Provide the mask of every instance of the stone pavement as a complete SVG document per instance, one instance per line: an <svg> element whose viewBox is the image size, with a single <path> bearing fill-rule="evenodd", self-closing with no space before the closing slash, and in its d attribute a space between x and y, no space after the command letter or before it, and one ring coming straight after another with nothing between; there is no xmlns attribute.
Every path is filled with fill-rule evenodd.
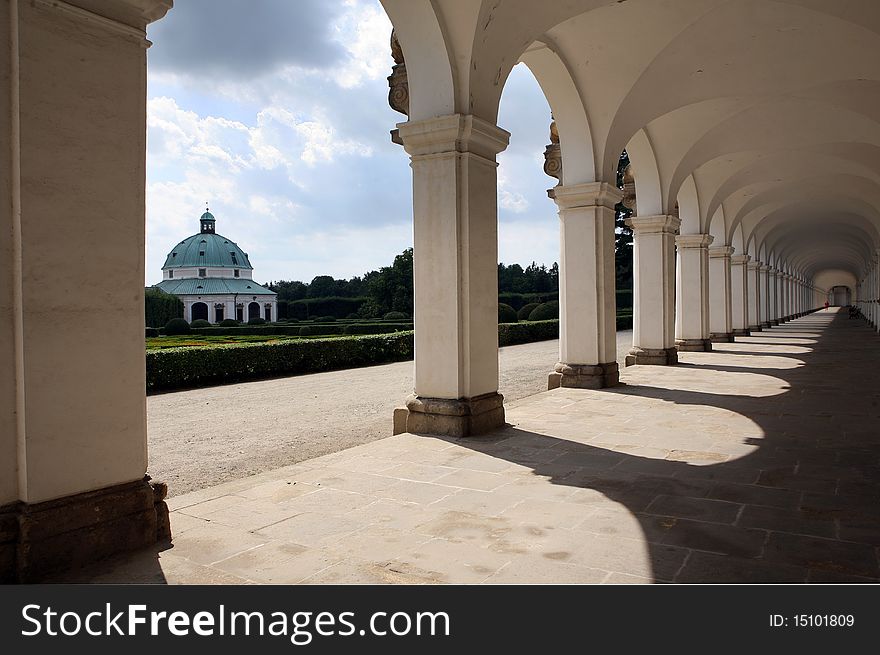
<svg viewBox="0 0 880 655"><path fill-rule="evenodd" d="M880 534L880 339L864 324L832 310L813 314L704 353L683 353L677 367L636 366L623 371L621 387L595 391L557 388L508 405L510 426L482 438L459 440L404 434L171 499L173 547L112 561L67 577L64 581L188 583L417 583L842 582L878 582Z"/></svg>

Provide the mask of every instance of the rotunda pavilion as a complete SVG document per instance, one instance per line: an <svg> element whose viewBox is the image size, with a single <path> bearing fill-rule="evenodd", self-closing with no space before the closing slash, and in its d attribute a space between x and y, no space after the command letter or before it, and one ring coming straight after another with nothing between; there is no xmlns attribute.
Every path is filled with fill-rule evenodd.
<svg viewBox="0 0 880 655"><path fill-rule="evenodd" d="M177 244L167 256L162 268L163 280L154 286L180 298L184 305L184 318L189 322L200 319L216 323L228 318L243 322L258 318L271 321L277 317L277 293L252 281L253 268L246 253L234 242L215 232L216 218L207 210L200 218L200 231Z"/></svg>

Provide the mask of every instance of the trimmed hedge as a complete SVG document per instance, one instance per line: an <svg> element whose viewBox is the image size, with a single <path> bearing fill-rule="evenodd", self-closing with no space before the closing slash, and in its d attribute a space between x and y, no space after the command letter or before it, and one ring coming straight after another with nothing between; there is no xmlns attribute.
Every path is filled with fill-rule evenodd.
<svg viewBox="0 0 880 655"><path fill-rule="evenodd" d="M295 322L288 324L254 325L248 325L233 327L214 326L205 328L191 328L191 334L225 336L248 335L300 335L302 328L306 327L311 330L310 335L326 335L343 334L346 329L356 325L365 329L358 334L376 334L413 329L413 323L370 323L344 324L336 323L324 324Z"/></svg>
<svg viewBox="0 0 880 655"><path fill-rule="evenodd" d="M191 322L190 325L192 328L196 328L211 327L211 323L204 319L196 319Z"/></svg>
<svg viewBox="0 0 880 655"><path fill-rule="evenodd" d="M233 319L225 319L218 323L219 327L237 327L241 325L237 320Z"/></svg>
<svg viewBox="0 0 880 655"><path fill-rule="evenodd" d="M202 386L285 375L312 373L408 360L413 358L413 332L390 335L355 336L324 340L287 341L274 343L225 345L208 348L174 348L147 351L146 355L147 391L152 392L187 387Z"/></svg>
<svg viewBox="0 0 880 655"><path fill-rule="evenodd" d="M266 320L264 318L260 317L255 317L250 319L249 319L247 323L249 325L262 325L266 324Z"/></svg>
<svg viewBox="0 0 880 655"><path fill-rule="evenodd" d="M279 302L279 313L280 317L303 319L316 316L333 316L337 318L341 318L358 311L363 304L369 299L365 297L358 298L326 297L324 298L315 298L287 301L286 308L286 314L280 312L281 308Z"/></svg>
<svg viewBox="0 0 880 655"><path fill-rule="evenodd" d="M405 321L409 319L408 315L402 312L394 311L390 311L383 315L383 320L388 321Z"/></svg>
<svg viewBox="0 0 880 655"><path fill-rule="evenodd" d="M270 377L311 373L409 360L413 358L413 331L406 331L393 334L336 337L332 339L318 339L264 343L218 345L210 348L172 348L146 351L147 391L151 392L190 387L203 386ZM551 320L502 324L498 326L499 347L556 339L559 331L559 319ZM620 315L617 319L617 329L631 329L632 317ZM192 332L204 334L221 328L202 328ZM320 326L303 326L303 329L314 330ZM348 325L345 329L361 327L379 327Z"/></svg>
<svg viewBox="0 0 880 655"><path fill-rule="evenodd" d="M154 338L160 335L158 328L147 327L145 330L145 338Z"/></svg>
<svg viewBox="0 0 880 655"><path fill-rule="evenodd" d="M559 335L559 319L554 320L534 321L499 325L499 346L507 346L556 339Z"/></svg>
<svg viewBox="0 0 880 655"><path fill-rule="evenodd" d="M344 326L344 334L350 335L367 334L379 334L413 330L413 324L395 324L390 323L386 324L351 324Z"/></svg>
<svg viewBox="0 0 880 655"><path fill-rule="evenodd" d="M183 318L184 312L184 306L181 300L173 295L167 293L158 288L145 288L145 326L158 328L166 325L172 318Z"/></svg>
<svg viewBox="0 0 880 655"><path fill-rule="evenodd" d="M499 324L516 323L518 319L517 312L511 306L504 303L498 303L498 320Z"/></svg>

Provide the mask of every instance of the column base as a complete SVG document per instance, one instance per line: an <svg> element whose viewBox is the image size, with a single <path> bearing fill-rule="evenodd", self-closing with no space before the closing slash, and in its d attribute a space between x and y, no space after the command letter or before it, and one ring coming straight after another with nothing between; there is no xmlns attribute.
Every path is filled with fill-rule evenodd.
<svg viewBox="0 0 880 655"><path fill-rule="evenodd" d="M710 333L710 342L715 343L730 343L734 341L734 336L732 332L730 333Z"/></svg>
<svg viewBox="0 0 880 655"><path fill-rule="evenodd" d="M49 575L77 568L110 556L141 549L171 539L168 510L164 500L167 490L165 483L150 483L147 476L141 480L34 504L19 502L0 507L0 582L33 583L44 579Z"/></svg>
<svg viewBox="0 0 880 655"><path fill-rule="evenodd" d="M637 347L633 347L627 355L625 359L625 366L640 365L674 365L678 363L678 352L676 348L654 349Z"/></svg>
<svg viewBox="0 0 880 655"><path fill-rule="evenodd" d="M676 339L675 342L677 350L681 352L708 352L712 350L711 339Z"/></svg>
<svg viewBox="0 0 880 655"><path fill-rule="evenodd" d="M769 321L764 321L766 322L762 322L761 325L764 328L769 328L773 327L773 323Z"/></svg>
<svg viewBox="0 0 880 655"><path fill-rule="evenodd" d="M748 331L751 333L764 331L763 330L764 325L761 324L757 325L749 326Z"/></svg>
<svg viewBox="0 0 880 655"><path fill-rule="evenodd" d="M567 364L559 362L555 367L554 371L548 375L548 391L559 387L570 388L597 389L614 386L619 383L619 368L617 362L613 362L595 365Z"/></svg>
<svg viewBox="0 0 880 655"><path fill-rule="evenodd" d="M748 329L733 329L732 335L733 337L740 336L750 336L752 330Z"/></svg>
<svg viewBox="0 0 880 655"><path fill-rule="evenodd" d="M399 408L394 411L394 434L407 433L455 437L459 438L473 436L487 432L505 425L505 418L502 394L490 393L478 397L461 399L426 398L413 396L407 399L405 408Z"/></svg>

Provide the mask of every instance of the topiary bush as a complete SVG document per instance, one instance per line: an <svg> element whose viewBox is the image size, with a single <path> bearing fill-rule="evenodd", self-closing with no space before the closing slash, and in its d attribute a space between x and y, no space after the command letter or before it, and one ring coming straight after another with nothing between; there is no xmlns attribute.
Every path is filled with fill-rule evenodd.
<svg viewBox="0 0 880 655"><path fill-rule="evenodd" d="M168 321L165 325L163 334L171 336L188 334L190 331L190 324L186 322L186 320L182 318L175 318Z"/></svg>
<svg viewBox="0 0 880 655"><path fill-rule="evenodd" d="M517 312L511 306L504 303L498 303L498 320L499 324L512 323L516 323L518 319Z"/></svg>
<svg viewBox="0 0 880 655"><path fill-rule="evenodd" d="M190 323L190 327L197 328L210 327L211 323L204 319L196 319Z"/></svg>
<svg viewBox="0 0 880 655"><path fill-rule="evenodd" d="M532 311L539 306L539 303L528 303L521 308L517 313L517 317L519 321L527 321Z"/></svg>
<svg viewBox="0 0 880 655"><path fill-rule="evenodd" d="M250 325L262 325L266 324L266 320L264 318L260 317L256 317L251 319L250 319L247 324Z"/></svg>
<svg viewBox="0 0 880 655"><path fill-rule="evenodd" d="M326 323L331 322L336 322L336 319L337 320L335 316L322 316L315 319L316 322Z"/></svg>
<svg viewBox="0 0 880 655"><path fill-rule="evenodd" d="M540 321L558 319L559 317L559 305L558 301L549 301L551 302L543 303L534 309L529 316L528 321Z"/></svg>
<svg viewBox="0 0 880 655"><path fill-rule="evenodd" d="M402 312L394 311L390 311L383 316L383 320L390 321L405 321L410 318L408 315Z"/></svg>
<svg viewBox="0 0 880 655"><path fill-rule="evenodd" d="M223 319L219 324L220 327L237 327L241 325L237 320L233 319Z"/></svg>
<svg viewBox="0 0 880 655"><path fill-rule="evenodd" d="M314 334L314 329L310 326L303 326L299 328L299 335L302 336L310 336Z"/></svg>
<svg viewBox="0 0 880 655"><path fill-rule="evenodd" d="M158 337L159 335L159 330L160 329L156 328L147 327L146 329L145 327L145 338L151 338Z"/></svg>

